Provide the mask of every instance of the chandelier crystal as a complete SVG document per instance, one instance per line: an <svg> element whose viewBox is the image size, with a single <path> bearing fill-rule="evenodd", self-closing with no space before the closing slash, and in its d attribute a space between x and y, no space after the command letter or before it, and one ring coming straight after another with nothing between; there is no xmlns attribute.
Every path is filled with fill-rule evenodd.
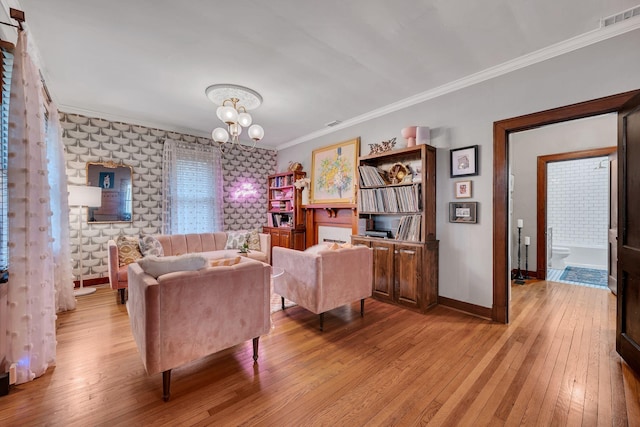
<svg viewBox="0 0 640 427"><path fill-rule="evenodd" d="M259 124L252 124L253 120L248 111L256 108L262 104L262 96L254 90L241 86L229 84L216 84L208 87L205 92L207 96L214 104L218 105L216 112L218 119L226 125L226 128L220 127L215 128L212 133L213 140L218 143L219 148L224 154L224 148L226 143L230 143L230 146L237 145L241 149L245 151L251 151L256 148L256 143L264 137L264 130ZM253 140L253 145L249 146L240 143L239 138L244 128L248 128L247 133L249 138Z"/></svg>

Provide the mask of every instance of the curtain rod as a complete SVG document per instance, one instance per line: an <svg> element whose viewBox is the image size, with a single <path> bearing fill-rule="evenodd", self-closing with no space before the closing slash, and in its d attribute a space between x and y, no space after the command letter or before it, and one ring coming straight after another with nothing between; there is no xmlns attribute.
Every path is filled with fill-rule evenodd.
<svg viewBox="0 0 640 427"><path fill-rule="evenodd" d="M10 9L10 17L15 20L18 21L18 25L6 22L0 21L0 25L1 24L17 28L20 30L24 30L23 29L22 23L25 22L25 15L23 11L17 9L11 8Z"/></svg>

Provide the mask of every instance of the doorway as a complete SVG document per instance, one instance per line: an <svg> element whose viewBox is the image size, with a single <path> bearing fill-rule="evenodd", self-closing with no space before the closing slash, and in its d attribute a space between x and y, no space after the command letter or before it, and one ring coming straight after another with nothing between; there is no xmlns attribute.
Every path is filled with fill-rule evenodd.
<svg viewBox="0 0 640 427"><path fill-rule="evenodd" d="M509 178L508 161L509 151L508 147L509 135L514 132L531 129L550 124L619 111L629 101L640 94L640 89L616 95L514 118L499 121L494 123L494 138L493 151L494 159L493 178L494 192L493 215L493 295L492 320L502 323L509 323L509 309L508 298L510 283L508 247L509 220L508 199Z"/></svg>
<svg viewBox="0 0 640 427"><path fill-rule="evenodd" d="M611 175L610 160L609 156L616 153L617 146L598 149L577 151L538 157L538 197L537 240L546 243L538 246L537 271L537 278L599 288L604 290L608 289L608 253L609 249L608 238L613 207L610 201L616 198L618 194L611 194L612 181L616 182L616 175Z"/></svg>

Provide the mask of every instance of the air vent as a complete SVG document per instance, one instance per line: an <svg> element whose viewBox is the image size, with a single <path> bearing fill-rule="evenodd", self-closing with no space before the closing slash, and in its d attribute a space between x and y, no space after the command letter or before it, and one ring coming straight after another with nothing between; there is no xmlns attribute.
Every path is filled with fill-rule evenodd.
<svg viewBox="0 0 640 427"><path fill-rule="evenodd" d="M601 28L613 25L636 16L640 16L640 4L638 6L631 8L617 14L601 19L600 24Z"/></svg>
<svg viewBox="0 0 640 427"><path fill-rule="evenodd" d="M336 126L337 125L343 122L340 120L335 120L330 122L329 122L325 124L325 126L330 127Z"/></svg>

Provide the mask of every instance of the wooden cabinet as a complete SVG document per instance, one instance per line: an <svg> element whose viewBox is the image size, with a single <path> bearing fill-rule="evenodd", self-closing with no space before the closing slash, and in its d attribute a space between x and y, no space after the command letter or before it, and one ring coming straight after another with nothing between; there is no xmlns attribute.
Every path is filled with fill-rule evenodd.
<svg viewBox="0 0 640 427"><path fill-rule="evenodd" d="M294 183L299 179L306 177L306 172L286 172L268 176L268 194L267 198L268 202L267 210L268 214L268 226L263 226L263 232L271 234L271 247L277 246L300 250L305 250L305 232L304 217L301 206L301 191L295 188Z"/></svg>
<svg viewBox="0 0 640 427"><path fill-rule="evenodd" d="M418 311L423 312L437 303L438 289L438 241L434 240L423 243L394 242L393 240L356 236L352 236L352 244L357 245L364 245L373 249L373 276L372 291L373 297L379 300L394 303Z"/></svg>
<svg viewBox="0 0 640 427"><path fill-rule="evenodd" d="M358 235L352 237L352 243L365 245L373 249L374 269L372 288L374 298L423 312L438 302L438 244L435 227L435 148L427 145L412 147L359 158L360 165L358 201ZM399 170L401 179L393 179ZM406 171L409 175L401 176Z"/></svg>
<svg viewBox="0 0 640 427"><path fill-rule="evenodd" d="M305 249L305 229L295 229L280 227L268 227L263 227L263 232L271 234L271 247L277 246L301 250Z"/></svg>

